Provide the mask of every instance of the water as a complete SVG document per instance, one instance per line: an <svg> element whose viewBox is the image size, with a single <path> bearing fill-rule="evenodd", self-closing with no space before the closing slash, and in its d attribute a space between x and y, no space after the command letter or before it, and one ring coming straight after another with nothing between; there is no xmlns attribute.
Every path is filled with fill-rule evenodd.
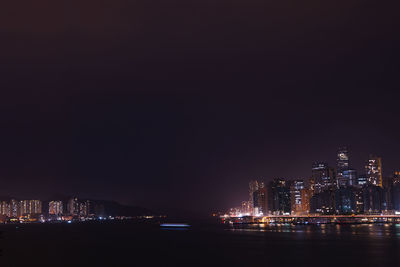
<svg viewBox="0 0 400 267"><path fill-rule="evenodd" d="M9 225L0 226L3 236L0 240L0 247L3 251L0 260L0 266L35 266L39 263L43 266L210 266L349 266L400 266L400 225L379 224L369 225L300 225L250 226L238 228L214 224L195 224L189 229L162 229L156 224L139 224L130 222L98 223L41 225Z"/></svg>

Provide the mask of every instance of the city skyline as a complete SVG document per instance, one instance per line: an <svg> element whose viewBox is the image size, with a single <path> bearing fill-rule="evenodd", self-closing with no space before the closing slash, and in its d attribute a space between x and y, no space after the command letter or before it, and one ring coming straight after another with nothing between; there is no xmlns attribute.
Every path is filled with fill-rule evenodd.
<svg viewBox="0 0 400 267"><path fill-rule="evenodd" d="M347 146L342 146L337 150L335 166L323 161L317 161L312 163L310 176L302 179L290 179L282 177L276 177L269 181L260 177L249 182L249 200L242 200L240 207L232 208L227 212L233 216L240 216L297 215L326 214L382 214L400 214L400 169L393 170L391 176L383 176L381 157L371 154L365 162L364 168L359 173L351 164L351 154Z"/></svg>

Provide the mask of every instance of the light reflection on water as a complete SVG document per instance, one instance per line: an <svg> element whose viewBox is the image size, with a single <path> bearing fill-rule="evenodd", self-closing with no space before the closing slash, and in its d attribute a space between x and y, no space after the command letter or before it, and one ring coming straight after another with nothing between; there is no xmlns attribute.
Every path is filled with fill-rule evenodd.
<svg viewBox="0 0 400 267"><path fill-rule="evenodd" d="M367 224L347 225L331 224L309 225L276 224L260 224L258 225L246 225L234 226L226 230L234 232L252 232L289 233L297 235L337 235L335 236L343 235L362 236L380 238L394 237L400 239L400 224Z"/></svg>

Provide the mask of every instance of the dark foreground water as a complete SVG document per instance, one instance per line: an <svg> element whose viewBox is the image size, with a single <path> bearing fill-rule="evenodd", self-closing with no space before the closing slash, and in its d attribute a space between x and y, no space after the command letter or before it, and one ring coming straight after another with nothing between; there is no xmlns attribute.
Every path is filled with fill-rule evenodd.
<svg viewBox="0 0 400 267"><path fill-rule="evenodd" d="M300 226L285 225L236 229L214 224L204 224L194 225L190 230L165 230L156 225L127 222L103 223L36 225L1 225L0 229L3 233L0 242L2 253L0 257L0 266L198 266L361 266L400 266L400 225L352 225Z"/></svg>

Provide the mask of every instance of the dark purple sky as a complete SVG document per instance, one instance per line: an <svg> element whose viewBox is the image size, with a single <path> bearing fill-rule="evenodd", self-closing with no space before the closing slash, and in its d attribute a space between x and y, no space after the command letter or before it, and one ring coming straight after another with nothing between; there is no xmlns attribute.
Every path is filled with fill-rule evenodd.
<svg viewBox="0 0 400 267"><path fill-rule="evenodd" d="M400 106L399 79L400 42L398 10L394 5L363 0L327 1L177 0L173 1L128 0L102 1L26 1L7 3L0 12L1 53L0 138L0 194L28 197L48 197L54 194L75 194L83 197L111 199L152 208L183 209L201 212L230 207L247 198L247 184L250 179L264 177L266 181L276 177L295 178L309 178L311 163L316 160L328 160L333 165L337 146L350 145L353 165L360 170L369 153L382 155L385 175L390 175L394 168L400 168Z"/></svg>

